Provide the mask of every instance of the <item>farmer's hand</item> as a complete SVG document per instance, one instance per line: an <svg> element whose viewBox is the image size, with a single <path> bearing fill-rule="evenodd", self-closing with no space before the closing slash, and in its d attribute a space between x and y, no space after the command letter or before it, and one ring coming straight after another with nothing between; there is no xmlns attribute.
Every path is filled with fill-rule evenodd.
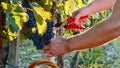
<svg viewBox="0 0 120 68"><path fill-rule="evenodd" d="M77 10L74 12L73 11L72 18L76 18L75 19L74 23L77 25L81 24L79 23L80 21L78 20L82 17L88 16L88 17L93 14L92 13L91 9L87 7L82 7L84 8L81 8ZM84 20L81 20L81 22L86 20L88 18L84 18Z"/></svg>
<svg viewBox="0 0 120 68"><path fill-rule="evenodd" d="M61 56L69 52L70 52L69 46L67 44L67 40L65 38L61 37L55 37L57 38L53 38L50 43L51 44L47 45L43 48L44 54L45 57L48 58L56 56Z"/></svg>

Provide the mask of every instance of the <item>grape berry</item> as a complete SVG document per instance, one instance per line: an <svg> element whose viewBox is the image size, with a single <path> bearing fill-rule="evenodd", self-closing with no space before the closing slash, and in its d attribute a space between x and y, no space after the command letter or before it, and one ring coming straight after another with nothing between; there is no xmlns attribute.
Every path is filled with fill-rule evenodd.
<svg viewBox="0 0 120 68"><path fill-rule="evenodd" d="M41 49L45 46L43 45L48 45L49 44L51 39L53 38L55 34L54 35L53 30L54 22L53 21L49 21L48 23L47 21L47 28L46 33L42 36L39 35L37 29L36 31L33 35L32 39L34 44L35 45L37 49Z"/></svg>

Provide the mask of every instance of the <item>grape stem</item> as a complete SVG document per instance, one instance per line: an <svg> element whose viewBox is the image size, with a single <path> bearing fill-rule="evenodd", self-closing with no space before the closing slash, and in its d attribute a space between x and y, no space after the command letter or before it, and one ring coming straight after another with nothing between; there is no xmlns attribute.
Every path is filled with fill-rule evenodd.
<svg viewBox="0 0 120 68"><path fill-rule="evenodd" d="M31 11L34 11L30 8L24 8Z"/></svg>
<svg viewBox="0 0 120 68"><path fill-rule="evenodd" d="M21 30L21 34L25 33L26 32L31 31L33 27L28 27L27 29Z"/></svg>
<svg viewBox="0 0 120 68"><path fill-rule="evenodd" d="M67 21L63 22L59 27L55 27L52 29L57 30L62 29L66 24L67 26Z"/></svg>

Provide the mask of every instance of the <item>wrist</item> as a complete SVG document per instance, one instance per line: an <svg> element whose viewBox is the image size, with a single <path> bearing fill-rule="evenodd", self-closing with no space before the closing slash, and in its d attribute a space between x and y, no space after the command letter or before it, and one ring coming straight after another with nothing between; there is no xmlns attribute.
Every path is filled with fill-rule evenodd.
<svg viewBox="0 0 120 68"><path fill-rule="evenodd" d="M67 45L69 52L76 50L74 46L75 45L73 41L72 42L73 38L69 38L68 40L67 38Z"/></svg>

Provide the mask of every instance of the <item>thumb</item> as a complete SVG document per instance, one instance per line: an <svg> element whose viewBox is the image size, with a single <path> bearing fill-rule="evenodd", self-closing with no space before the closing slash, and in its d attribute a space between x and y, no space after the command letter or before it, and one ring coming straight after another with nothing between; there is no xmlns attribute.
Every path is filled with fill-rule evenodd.
<svg viewBox="0 0 120 68"><path fill-rule="evenodd" d="M81 16L79 12L75 17L75 19L74 23L77 25L79 25L79 20Z"/></svg>

